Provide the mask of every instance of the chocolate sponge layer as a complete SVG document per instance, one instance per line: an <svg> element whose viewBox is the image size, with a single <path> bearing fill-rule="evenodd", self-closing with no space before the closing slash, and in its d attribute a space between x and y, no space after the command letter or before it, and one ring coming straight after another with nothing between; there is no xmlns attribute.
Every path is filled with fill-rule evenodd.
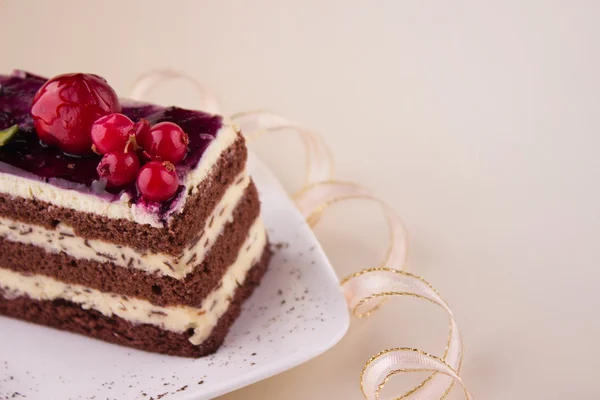
<svg viewBox="0 0 600 400"><path fill-rule="evenodd" d="M90 239L97 239L134 248L141 251L145 250L170 254L176 256L200 234L208 218L230 185L235 184L235 178L245 169L247 157L247 149L243 138L239 133L236 141L225 151L220 156L211 173L198 186L198 192L188 198L182 212L172 218L169 225L162 228L157 228L122 219L112 219L95 214L80 212L70 209L56 206L46 202L14 197L0 193L0 216L42 226L52 230L61 222L73 228L78 236ZM194 188L187 188L190 192Z"/></svg>
<svg viewBox="0 0 600 400"><path fill-rule="evenodd" d="M254 291L267 269L271 254L267 245L259 262L252 267L243 285L237 289L233 300L225 314L221 317L209 337L201 345L196 346L189 342L189 338L194 332L178 333L163 330L157 326L146 324L135 325L119 317L107 317L94 310L84 310L77 304L63 300L47 301L38 301L25 297L21 297L14 299L6 299L0 294L0 314L15 318L81 334L109 342L152 352L185 357L199 357L213 353L221 346L231 326L240 313L242 304Z"/></svg>
<svg viewBox="0 0 600 400"><path fill-rule="evenodd" d="M117 266L109 262L103 263L90 260L77 259L64 252L50 253L36 246L0 239L0 266L19 272L46 275L67 283L77 284L107 292L146 299L156 305L180 305L199 306L207 295L215 289L231 264L235 261L248 234L250 228L260 214L260 204L256 187L251 183L234 210L233 221L226 224L221 234L200 263L194 266L193 271L184 278L180 280L171 277L148 273L142 270Z"/></svg>

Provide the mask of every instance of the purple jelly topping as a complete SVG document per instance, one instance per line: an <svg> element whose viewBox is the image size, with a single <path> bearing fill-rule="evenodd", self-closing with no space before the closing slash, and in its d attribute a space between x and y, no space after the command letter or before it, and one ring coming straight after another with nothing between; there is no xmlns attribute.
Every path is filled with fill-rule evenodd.
<svg viewBox="0 0 600 400"><path fill-rule="evenodd" d="M19 131L6 145L0 148L0 173L8 173L31 179L37 179L64 188L75 189L85 193L92 193L110 200L116 200L125 192L130 194L135 203L144 203L138 194L135 184L123 189L114 189L106 188L97 175L96 168L100 160L100 156L94 155L79 157L65 155L60 149L46 146L39 142L30 112L30 108L34 95L45 82L45 78L21 71L15 71L11 76L0 75L0 131L15 124L19 124ZM201 112L173 107L166 108L147 104L130 104L124 103L122 112L135 122L144 117L152 124L168 121L178 124L189 136L190 141L186 158L176 166L179 175L182 180L188 172L197 166L205 150L217 134L222 125L222 117ZM149 208L156 209L162 213L168 211L173 200L163 204L148 204ZM180 193L185 189L181 186Z"/></svg>

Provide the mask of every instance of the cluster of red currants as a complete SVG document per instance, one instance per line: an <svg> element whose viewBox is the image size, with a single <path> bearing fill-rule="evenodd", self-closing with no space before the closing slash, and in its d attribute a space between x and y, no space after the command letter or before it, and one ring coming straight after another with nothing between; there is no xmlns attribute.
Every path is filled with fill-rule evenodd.
<svg viewBox="0 0 600 400"><path fill-rule="evenodd" d="M121 107L117 95L104 79L96 75L77 73L58 76L47 81L37 93L34 98L31 111L38 136L42 142L59 147L66 153L78 156L84 156L93 152L103 156L97 168L98 175L111 187L123 187L135 181L138 189L146 200L162 202L171 199L176 193L179 186L179 179L174 165L186 158L189 141L188 135L176 124L169 122L162 122L150 127L149 122L143 119L135 123L126 116L120 113Z"/></svg>
<svg viewBox="0 0 600 400"><path fill-rule="evenodd" d="M169 122L162 122L151 127L145 119L134 124L125 114L113 113L100 118L94 122L91 128L92 149L103 157L98 166L97 170L100 178L105 179L108 185L115 187L122 187L137 179L137 187L147 200L154 201L164 201L170 199L177 191L179 184L179 180L174 166L185 158L189 141L187 134L176 124ZM140 159L147 162L141 167Z"/></svg>

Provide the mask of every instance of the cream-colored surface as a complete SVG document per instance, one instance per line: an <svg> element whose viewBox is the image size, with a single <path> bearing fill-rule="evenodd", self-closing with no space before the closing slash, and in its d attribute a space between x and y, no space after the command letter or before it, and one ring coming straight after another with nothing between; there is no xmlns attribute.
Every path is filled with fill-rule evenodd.
<svg viewBox="0 0 600 400"><path fill-rule="evenodd" d="M84 239L77 236L72 228L60 223L55 230L48 230L41 226L28 224L0 217L0 237L15 242L34 245L43 248L49 252L66 252L74 258L92 260L100 262L109 262L122 267L139 269L152 273L169 276L178 279L182 279L200 264L223 230L226 223L233 221L233 213L245 190L250 183L250 178L246 170L235 178L234 182L227 190L206 221L202 237L192 246L184 249L183 253L175 257L169 254L161 253L140 252L136 249L99 240Z"/></svg>
<svg viewBox="0 0 600 400"><path fill-rule="evenodd" d="M171 67L187 72L217 90L229 112L260 107L271 108L324 133L336 156L338 177L371 186L404 217L412 241L407 270L426 277L448 300L467 343L463 376L477 399L597 399L597 372L600 367L600 321L593 312L600 301L598 295L600 248L600 156L600 98L600 2L590 1L506 0L502 1L292 0L115 1L89 2L58 0L32 3L18 0L5 0L0 3L0 36L20 39L3 41L0 71L20 67L50 75L68 71L94 71L104 76L123 94L138 74L151 68ZM448 321L434 307L409 300L392 301L370 318L354 321L346 338L329 352L307 364L222 398L229 400L285 399L289 400L362 399L357 379L366 359L384 348L409 345L442 355ZM336 206L316 231L340 277L376 263L383 249L384 227L358 201L355 206ZM303 161L293 140L273 138L273 147L258 142L262 155L290 188ZM198 100L192 89L178 81L153 93L151 99L191 106ZM177 21L165 28L156 21Z"/></svg>
<svg viewBox="0 0 600 400"><path fill-rule="evenodd" d="M8 269L0 268L0 295L11 300L23 296L39 300L48 300L63 299L79 304L85 309L92 309L100 312L106 316L117 316L136 324L152 324L167 330L181 333L194 328L194 332L189 341L198 346L208 337L219 319L226 311L233 297L236 288L244 282L248 271L260 258L266 243L266 236L262 219L258 218L251 228L238 256L222 280L221 285L204 300L201 307L177 306L158 307L145 300L102 292L79 285L68 284L42 275L24 275Z"/></svg>
<svg viewBox="0 0 600 400"><path fill-rule="evenodd" d="M54 185L34 179L25 180L15 175L7 173L0 173L0 192L18 197L41 200L52 204L82 212L98 214L109 218L129 220L141 224L146 224L161 228L163 224L158 213L159 207L140 206L130 203L131 197L127 194L123 194L119 200L111 201L95 195L85 194L75 190L61 189ZM225 150L234 142L238 135L232 126L224 125L219 132L216 139L209 145L196 168L187 174L182 184L187 188L194 187L204 180L209 173L221 154ZM172 210L167 216L167 221L172 214L181 211L189 195L188 190L184 190L182 196L175 201Z"/></svg>

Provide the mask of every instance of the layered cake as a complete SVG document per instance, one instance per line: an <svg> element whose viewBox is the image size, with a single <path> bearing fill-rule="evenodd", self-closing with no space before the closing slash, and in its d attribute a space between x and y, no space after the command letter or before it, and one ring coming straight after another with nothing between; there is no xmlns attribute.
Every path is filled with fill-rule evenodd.
<svg viewBox="0 0 600 400"><path fill-rule="evenodd" d="M257 192L246 168L247 148L240 132L220 117L197 111L120 100L102 77L86 74L65 74L50 80L17 70L14 74L0 77L0 314L144 350L179 356L197 357L212 353L221 345L244 300L250 296L266 270L270 255Z"/></svg>

